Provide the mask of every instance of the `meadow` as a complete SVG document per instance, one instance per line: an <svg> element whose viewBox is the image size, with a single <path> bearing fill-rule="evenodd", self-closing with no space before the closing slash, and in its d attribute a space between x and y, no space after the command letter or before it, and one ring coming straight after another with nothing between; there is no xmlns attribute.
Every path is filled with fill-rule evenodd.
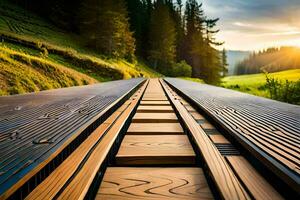
<svg viewBox="0 0 300 200"><path fill-rule="evenodd" d="M262 73L258 74L244 75L233 76L229 76L222 79L222 83L221 86L226 88L233 89L239 91L244 92L255 95L269 98L270 96L269 92L268 91L265 86L266 84L266 75ZM294 82L298 81L300 78L300 69L296 69L294 70L288 70L279 72L271 73L268 74L269 77L276 79L283 82L287 80Z"/></svg>

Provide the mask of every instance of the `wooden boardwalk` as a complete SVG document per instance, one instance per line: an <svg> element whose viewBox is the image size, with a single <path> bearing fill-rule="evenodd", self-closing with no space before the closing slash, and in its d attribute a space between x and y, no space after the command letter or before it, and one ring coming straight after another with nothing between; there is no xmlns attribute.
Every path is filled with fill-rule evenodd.
<svg viewBox="0 0 300 200"><path fill-rule="evenodd" d="M230 136L245 148L253 157L258 159L258 162L268 169L272 171L275 176L282 180L289 186L299 193L300 189L300 107L298 106L267 99L225 89L207 85L201 85L194 83L177 79L167 79L167 81L183 94L190 99L193 105L206 112L207 116L223 127Z"/></svg>
<svg viewBox="0 0 300 200"><path fill-rule="evenodd" d="M108 107L113 109L106 116L103 111L102 120L97 124L90 122L94 125L81 140L70 137L71 145L76 141L76 145L68 150L65 156L60 159L59 165L49 161L56 159L48 153L48 159L38 161L42 163L52 163L54 168L42 171L43 176L38 181L39 171L24 167L32 175L31 179L24 175L19 174L19 181L12 181L8 189L3 188L0 199L10 198L15 199L109 199L231 199L270 199L297 198L299 194L296 187L283 185L287 181L278 174L278 179L269 178L270 172L274 173L272 168L260 168L260 161L254 163L248 153L249 147L241 145L240 141L229 135L226 129L199 109L191 97L173 89L164 81L160 79L145 80L142 85L142 79L128 81L126 86ZM174 85L180 80L168 79L166 80ZM43 143L48 147L50 143ZM12 177L9 181L16 179ZM5 126L10 126L10 122ZM7 137L4 141L8 141Z"/></svg>
<svg viewBox="0 0 300 200"><path fill-rule="evenodd" d="M110 114L114 108L119 106L124 102L120 99L131 94L130 92L144 80L140 79L133 79L129 81L116 81L108 83L46 91L35 94L17 95L4 97L0 97L0 196L5 193L10 195L26 182L29 182L21 193L26 193L26 188L30 188L36 185L74 150L82 140L88 136L88 132L92 130L100 124L106 116Z"/></svg>

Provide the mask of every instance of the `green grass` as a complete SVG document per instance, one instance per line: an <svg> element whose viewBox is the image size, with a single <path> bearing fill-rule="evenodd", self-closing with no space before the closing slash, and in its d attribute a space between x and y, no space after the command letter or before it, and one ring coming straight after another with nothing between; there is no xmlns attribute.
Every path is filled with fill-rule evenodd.
<svg viewBox="0 0 300 200"><path fill-rule="evenodd" d="M227 88L236 90L259 96L268 97L269 97L268 91L266 90L264 86L266 83L266 78L265 76L262 72L261 74L243 75L235 76L231 76L223 78L221 86ZM270 75L270 76L282 81L288 80L291 81L298 81L300 78L300 69L295 69L297 70L289 70L278 72L268 74Z"/></svg>
<svg viewBox="0 0 300 200"><path fill-rule="evenodd" d="M2 44L0 47L0 95L4 95L19 94L30 92L35 92L43 90L82 85L97 83L96 80L86 75L64 66L50 61L44 58L30 55L10 49Z"/></svg>
<svg viewBox="0 0 300 200"><path fill-rule="evenodd" d="M23 57L27 57L37 59L44 63L48 63L59 68L67 68L74 72L87 75L86 77L94 81L88 81L87 83L108 81L122 79L126 79L138 77L160 77L161 75L145 65L143 62L128 63L127 61L120 59L110 59L103 56L92 50L85 47L84 40L81 36L66 32L54 26L38 16L15 5L6 0L0 1L0 39L2 52L5 51L9 58L5 62L16 70L20 62L9 54L19 54ZM2 83L0 95L21 93L46 89L70 86L67 84L56 85L52 82L48 82L48 87L37 87L34 89L25 89L21 85L16 83L14 92L9 92L10 85L14 82L6 80ZM10 70L11 77L16 80L27 76L28 70L18 71L19 75ZM0 73L3 75L7 73L2 66ZM29 61L26 65L30 68L34 68ZM28 80L33 80L33 76L28 76ZM41 78L33 81L43 81ZM3 64L4 60L0 60L1 64ZM25 63L21 64L23 68ZM40 68L40 72L44 69ZM4 80L2 76L0 80ZM59 71L64 73L64 70Z"/></svg>
<svg viewBox="0 0 300 200"><path fill-rule="evenodd" d="M179 77L182 79L186 80L200 83L204 83L204 81L203 80L198 78L184 77Z"/></svg>
<svg viewBox="0 0 300 200"><path fill-rule="evenodd" d="M40 41L44 42L48 42L54 45L63 46L67 48L72 48L84 51L83 45L84 41L79 35L73 34L68 33L56 27L44 20L40 17L24 9L9 2L9 0L0 0L0 14L1 12L0 21L0 29L1 33L19 36L21 36L26 39L31 40L36 42Z"/></svg>

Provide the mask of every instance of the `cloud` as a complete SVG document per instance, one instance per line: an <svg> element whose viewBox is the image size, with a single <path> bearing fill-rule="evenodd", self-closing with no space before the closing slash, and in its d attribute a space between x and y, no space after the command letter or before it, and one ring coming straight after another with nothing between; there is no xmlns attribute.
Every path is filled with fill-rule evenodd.
<svg viewBox="0 0 300 200"><path fill-rule="evenodd" d="M239 22L234 22L233 25L241 27L253 27L253 25L248 23L249 24L245 23Z"/></svg>
<svg viewBox="0 0 300 200"><path fill-rule="evenodd" d="M290 45L294 39L299 39L300 27L300 0L203 0L203 8L207 16L213 18L219 17L220 19L218 26L221 30L217 37L217 38L226 42L224 47L231 49L236 49L240 46L241 49L253 49L272 44L281 44L287 41Z"/></svg>

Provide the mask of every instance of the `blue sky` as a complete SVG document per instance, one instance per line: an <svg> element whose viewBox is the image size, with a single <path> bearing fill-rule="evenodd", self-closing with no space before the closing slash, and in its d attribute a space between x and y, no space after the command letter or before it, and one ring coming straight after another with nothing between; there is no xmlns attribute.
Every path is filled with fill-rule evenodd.
<svg viewBox="0 0 300 200"><path fill-rule="evenodd" d="M235 50L256 50L272 46L278 46L287 45L300 46L300 0L204 0L198 1L203 3L203 7L205 12L208 17L219 17L220 19L218 26L221 30L216 37L220 40L225 41L225 48Z"/></svg>

